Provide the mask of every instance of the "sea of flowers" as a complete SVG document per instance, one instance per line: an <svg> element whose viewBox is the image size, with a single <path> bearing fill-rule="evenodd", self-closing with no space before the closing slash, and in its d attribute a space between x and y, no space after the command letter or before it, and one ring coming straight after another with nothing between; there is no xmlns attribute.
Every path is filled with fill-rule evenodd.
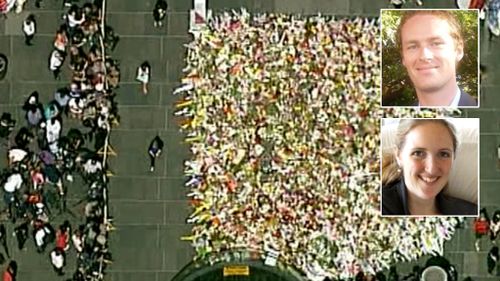
<svg viewBox="0 0 500 281"><path fill-rule="evenodd" d="M199 259L234 247L264 252L272 249L279 253L279 260L300 269L311 279L321 280L325 276L348 278L360 271L374 273L396 262L413 260L425 254L442 253L444 241L450 239L460 218L380 218L379 134L381 117L428 117L461 115L458 110L436 110L384 109L380 107L380 74L379 27L377 19L355 18L301 17L279 14L252 14L232 11L216 16L187 47L188 51L183 85L173 93L182 96L176 105L181 131L186 133L193 157L185 163L185 173L188 177L189 196L193 211L187 221L193 224L192 233L183 239L192 241Z"/></svg>

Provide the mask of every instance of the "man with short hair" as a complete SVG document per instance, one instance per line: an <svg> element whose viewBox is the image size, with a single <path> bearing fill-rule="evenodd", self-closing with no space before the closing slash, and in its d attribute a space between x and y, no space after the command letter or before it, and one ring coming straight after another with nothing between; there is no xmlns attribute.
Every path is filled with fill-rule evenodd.
<svg viewBox="0 0 500 281"><path fill-rule="evenodd" d="M397 30L397 44L400 50L402 63L405 67L415 89L418 101L417 106L447 106L451 107L466 106L477 106L477 101L458 87L456 68L464 56L464 42L459 24L452 12L443 10L415 10L404 12Z"/></svg>

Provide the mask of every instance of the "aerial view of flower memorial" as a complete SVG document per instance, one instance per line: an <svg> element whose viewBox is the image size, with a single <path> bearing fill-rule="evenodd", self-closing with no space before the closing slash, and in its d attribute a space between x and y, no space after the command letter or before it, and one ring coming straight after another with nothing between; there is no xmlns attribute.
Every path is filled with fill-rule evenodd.
<svg viewBox="0 0 500 281"><path fill-rule="evenodd" d="M444 241L450 239L460 218L425 218L397 219L380 217L379 134L381 117L421 117L460 115L458 110L421 110L399 109L385 110L380 107L379 27L376 19L356 18L337 19L329 17L297 17L279 14L251 15L244 11L225 13L217 17L189 44L184 84L176 93L182 92L183 96L176 105L180 126L187 136L194 157L185 163L185 172L189 177L190 196L194 211L187 222L194 224L191 236L184 237L193 241L198 257L233 248L245 248L258 251L276 251L282 259L306 272L310 279L332 276L352 277L360 271L374 273L396 262L413 260L425 254L442 253Z"/></svg>

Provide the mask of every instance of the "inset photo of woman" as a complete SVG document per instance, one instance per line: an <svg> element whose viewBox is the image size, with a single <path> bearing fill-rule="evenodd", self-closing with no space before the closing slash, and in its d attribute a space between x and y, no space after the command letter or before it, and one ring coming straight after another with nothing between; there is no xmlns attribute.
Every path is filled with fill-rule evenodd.
<svg viewBox="0 0 500 281"><path fill-rule="evenodd" d="M383 118L381 124L381 138L382 154L381 177L382 181L381 192L381 210L382 216L478 216L479 180L479 118L421 119L401 119Z"/></svg>

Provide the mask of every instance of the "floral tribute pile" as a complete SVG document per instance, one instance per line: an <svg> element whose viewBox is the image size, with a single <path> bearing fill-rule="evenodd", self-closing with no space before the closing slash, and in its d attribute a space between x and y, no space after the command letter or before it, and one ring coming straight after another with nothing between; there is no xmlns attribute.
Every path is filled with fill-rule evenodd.
<svg viewBox="0 0 500 281"><path fill-rule="evenodd" d="M173 93L183 95L176 105L181 131L186 132L193 156L185 165L193 212L187 222L194 224L191 235L183 238L192 241L199 258L214 257L208 254L235 248L242 248L263 253L279 253L279 260L302 270L311 279L321 280L324 276L349 278L361 270L372 273L388 267L397 261L412 260L429 253L442 253L444 241L451 237L460 218L426 218L400 219L380 217L379 135L381 117L426 117L458 115L460 111L414 110L387 110L380 107L380 73L379 28L377 20L361 18L339 19L320 17L299 18L280 14L251 15L244 12L227 12L214 18L188 46L187 63L183 85Z"/></svg>

